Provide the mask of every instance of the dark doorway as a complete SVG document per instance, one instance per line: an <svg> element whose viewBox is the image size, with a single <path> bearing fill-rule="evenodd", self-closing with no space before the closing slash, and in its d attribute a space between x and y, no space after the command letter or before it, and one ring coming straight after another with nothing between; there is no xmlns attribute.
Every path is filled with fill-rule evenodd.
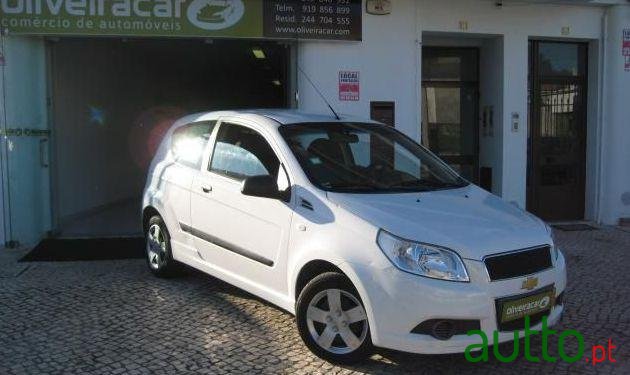
<svg viewBox="0 0 630 375"><path fill-rule="evenodd" d="M479 178L479 123L478 119L479 103L479 53L477 48L459 48L425 47L422 52L423 56L422 69L422 143L446 162L466 179L476 183Z"/></svg>
<svg viewBox="0 0 630 375"><path fill-rule="evenodd" d="M288 73L289 47L273 42L238 40L129 39L97 38L62 38L49 42L53 131L53 201L57 235L64 237L104 237L139 234L141 230L138 216L147 168L164 134L174 120L184 115L201 111L258 107L275 108L288 106Z"/></svg>
<svg viewBox="0 0 630 375"><path fill-rule="evenodd" d="M585 200L586 129L587 55L587 45L582 43L573 43L538 41L530 41L529 97L528 194L528 210L546 220L580 220L584 218Z"/></svg>

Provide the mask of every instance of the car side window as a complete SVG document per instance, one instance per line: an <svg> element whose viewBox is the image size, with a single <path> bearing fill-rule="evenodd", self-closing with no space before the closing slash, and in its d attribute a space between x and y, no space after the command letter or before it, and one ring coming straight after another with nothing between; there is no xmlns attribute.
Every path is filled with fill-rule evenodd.
<svg viewBox="0 0 630 375"><path fill-rule="evenodd" d="M210 136L216 124L216 121L205 121L191 124L180 127L173 132L172 139L171 150L175 159L178 163L200 170L204 149L208 142Z"/></svg>
<svg viewBox="0 0 630 375"><path fill-rule="evenodd" d="M280 165L280 163L275 153L264 137L254 130L243 126L226 123L222 123L219 129L212 158L209 168L210 171L236 179L243 180L248 177L254 176L267 175L277 178Z"/></svg>

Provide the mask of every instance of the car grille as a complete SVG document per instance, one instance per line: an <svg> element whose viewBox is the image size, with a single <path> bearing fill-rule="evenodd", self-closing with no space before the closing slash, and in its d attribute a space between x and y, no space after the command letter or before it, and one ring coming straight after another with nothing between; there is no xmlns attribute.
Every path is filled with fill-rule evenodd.
<svg viewBox="0 0 630 375"><path fill-rule="evenodd" d="M539 272L552 267L550 246L544 246L538 247L512 252L488 256L483 259L491 281L501 280L523 276Z"/></svg>

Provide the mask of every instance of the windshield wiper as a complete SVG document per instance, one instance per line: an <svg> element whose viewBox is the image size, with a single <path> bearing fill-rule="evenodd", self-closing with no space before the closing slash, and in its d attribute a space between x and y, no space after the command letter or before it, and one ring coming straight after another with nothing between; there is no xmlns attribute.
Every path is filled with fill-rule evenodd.
<svg viewBox="0 0 630 375"><path fill-rule="evenodd" d="M353 191L351 190L360 191L379 191L383 188L373 184L359 183L353 183L347 182L345 183L341 183L329 184L328 187L337 190L346 190Z"/></svg>
<svg viewBox="0 0 630 375"><path fill-rule="evenodd" d="M410 189L435 190L453 188L459 188L467 186L468 184L463 182L459 183L452 183L440 181L418 180L409 180L396 183L388 186L388 188L395 189Z"/></svg>

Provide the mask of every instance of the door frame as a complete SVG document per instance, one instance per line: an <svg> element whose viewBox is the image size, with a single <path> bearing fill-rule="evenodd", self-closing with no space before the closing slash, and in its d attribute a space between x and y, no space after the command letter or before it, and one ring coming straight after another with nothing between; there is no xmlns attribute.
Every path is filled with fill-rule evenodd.
<svg viewBox="0 0 630 375"><path fill-rule="evenodd" d="M588 127L589 53L589 43L563 40L529 39L528 72L528 115L529 119L527 145L526 198L526 207L527 211L535 213L538 208L537 171L539 167L536 156L539 149L539 131L541 124L540 108L541 96L535 94L540 92L541 85L545 83L563 83L574 84L580 87L580 98L582 105L578 121L583 125L579 127L581 141L580 154L579 194L582 198L577 203L581 213L579 218L569 218L569 220L584 220L586 210L586 180ZM567 44L579 46L578 55L578 67L583 73L576 76L542 76L539 67L539 45L542 43Z"/></svg>
<svg viewBox="0 0 630 375"><path fill-rule="evenodd" d="M473 147L474 151L473 160L471 164L474 170L473 177L474 183L478 183L480 175L480 126L479 121L480 107L480 57L481 51L479 47L457 46L422 46L421 66L424 65L423 61L426 50L447 51L474 51L476 62L476 81L466 80L460 80L456 81L448 80L428 80L422 75L420 83L420 98L424 95L423 91L427 84L433 87L446 88L466 88L473 89L476 95L477 105L474 106L474 113L473 113L475 128L473 132L475 136ZM440 157L448 164L453 163L457 164L463 161L467 161L470 157L462 156L454 156L448 158ZM424 144L423 139L429 134L424 134L422 127L424 120L424 106L421 99L420 107L421 115L421 143Z"/></svg>
<svg viewBox="0 0 630 375"><path fill-rule="evenodd" d="M56 69L54 65L54 44L58 42L53 39L44 38L46 54L46 86L48 122L50 131L49 146L49 151L50 187L50 217L51 219L49 237L55 237L59 236L61 223L59 213L59 202L57 185L59 181L57 146L55 115L55 76L54 76Z"/></svg>
<svg viewBox="0 0 630 375"><path fill-rule="evenodd" d="M11 36L0 30L0 52L8 61L1 67L0 78L0 128L4 135L0 141L0 188L3 201L0 205L1 213L0 245L9 248L34 246L50 234L51 222L51 202L50 191L51 187L50 152L51 130L47 99L47 58L46 41L40 36ZM33 77L43 84L27 90L30 111L25 111L21 94L12 96L6 92L12 87L6 82L22 81L23 76ZM10 153L13 141L18 152ZM29 173L28 182L23 181L24 173ZM39 114L38 119L29 118L34 113ZM23 191L22 186L28 187ZM10 102L7 98L13 98Z"/></svg>

